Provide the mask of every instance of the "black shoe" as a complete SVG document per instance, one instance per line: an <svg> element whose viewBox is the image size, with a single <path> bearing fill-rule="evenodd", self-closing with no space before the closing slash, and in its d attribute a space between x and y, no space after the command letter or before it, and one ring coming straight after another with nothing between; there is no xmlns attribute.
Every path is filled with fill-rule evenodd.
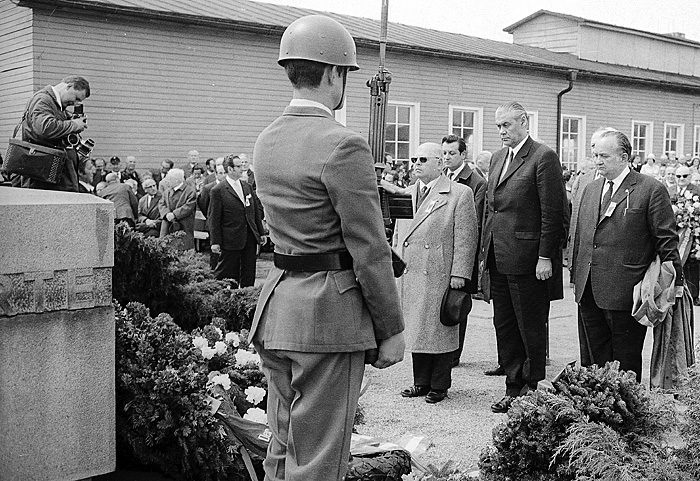
<svg viewBox="0 0 700 481"><path fill-rule="evenodd" d="M402 397L409 397L407 398L426 396L430 392L430 388L427 386L415 386L415 385L411 387L406 389L400 392Z"/></svg>
<svg viewBox="0 0 700 481"><path fill-rule="evenodd" d="M491 376L501 376L506 374L504 369L502 366L498 365L498 366L492 369L484 371L484 375Z"/></svg>
<svg viewBox="0 0 700 481"><path fill-rule="evenodd" d="M428 403L436 403L440 402L446 398L447 396L447 390L430 390L430 391L427 395L425 401Z"/></svg>
<svg viewBox="0 0 700 481"><path fill-rule="evenodd" d="M492 412L497 413L507 413L515 397L509 396L504 396L502 399L492 405L491 408Z"/></svg>

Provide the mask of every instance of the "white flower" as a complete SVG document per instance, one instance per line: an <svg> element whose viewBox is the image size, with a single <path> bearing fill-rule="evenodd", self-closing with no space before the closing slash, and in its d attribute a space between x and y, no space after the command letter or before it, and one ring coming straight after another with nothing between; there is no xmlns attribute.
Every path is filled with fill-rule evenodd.
<svg viewBox="0 0 700 481"><path fill-rule="evenodd" d="M266 390L263 388L252 386L245 389L244 393L247 395L246 400L256 405L260 403L266 394Z"/></svg>
<svg viewBox="0 0 700 481"><path fill-rule="evenodd" d="M232 343L233 347L238 347L240 343L240 339L238 335L234 332L230 332L226 334L225 339L226 342Z"/></svg>
<svg viewBox="0 0 700 481"><path fill-rule="evenodd" d="M235 355L236 363L242 366L249 363L255 362L254 354L248 351L244 350L238 350Z"/></svg>
<svg viewBox="0 0 700 481"><path fill-rule="evenodd" d="M684 197L687 199L692 199L693 195L689 190L686 190L684 193Z"/></svg>
<svg viewBox="0 0 700 481"><path fill-rule="evenodd" d="M217 352L216 348L211 348L207 346L205 346L201 348L202 354L205 359L212 359L213 357Z"/></svg>
<svg viewBox="0 0 700 481"><path fill-rule="evenodd" d="M208 346L208 342L205 337L199 336L195 336L192 341L194 346L200 349L201 349L206 346Z"/></svg>
<svg viewBox="0 0 700 481"><path fill-rule="evenodd" d="M223 333L222 333L221 329L215 326L213 326L213 327L218 334L219 339L221 339L223 337Z"/></svg>
<svg viewBox="0 0 700 481"><path fill-rule="evenodd" d="M227 351L227 347L228 347L226 343L222 341L217 341L214 346L215 351L219 354L222 355Z"/></svg>
<svg viewBox="0 0 700 481"><path fill-rule="evenodd" d="M250 408L242 418L248 420L262 424L267 424L267 416L265 411L259 408Z"/></svg>
<svg viewBox="0 0 700 481"><path fill-rule="evenodd" d="M230 377L226 374L218 374L220 375L213 376L210 380L210 382L214 385L221 385L225 390L229 390L231 386L231 382Z"/></svg>

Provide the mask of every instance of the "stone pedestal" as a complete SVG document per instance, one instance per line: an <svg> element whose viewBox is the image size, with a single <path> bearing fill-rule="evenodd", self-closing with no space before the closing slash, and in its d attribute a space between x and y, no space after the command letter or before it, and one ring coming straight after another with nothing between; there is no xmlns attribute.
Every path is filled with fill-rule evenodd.
<svg viewBox="0 0 700 481"><path fill-rule="evenodd" d="M115 324L111 298L111 272L113 264L113 204L92 195L0 187L0 480L26 481L41 480L77 480L115 471Z"/></svg>

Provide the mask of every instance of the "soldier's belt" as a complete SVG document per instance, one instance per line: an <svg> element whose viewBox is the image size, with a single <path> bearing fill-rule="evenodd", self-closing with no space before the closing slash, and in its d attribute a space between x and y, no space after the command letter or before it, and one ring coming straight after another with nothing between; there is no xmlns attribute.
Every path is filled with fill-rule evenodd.
<svg viewBox="0 0 700 481"><path fill-rule="evenodd" d="M347 250L334 253L295 255L288 255L274 252L274 265L281 269L290 271L311 272L352 269L353 259Z"/></svg>

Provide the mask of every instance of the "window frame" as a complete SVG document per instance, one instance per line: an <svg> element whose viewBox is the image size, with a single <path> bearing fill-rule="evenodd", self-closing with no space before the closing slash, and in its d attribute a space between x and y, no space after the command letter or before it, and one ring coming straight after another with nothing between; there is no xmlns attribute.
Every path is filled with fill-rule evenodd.
<svg viewBox="0 0 700 481"><path fill-rule="evenodd" d="M635 154L635 152L640 152L639 150L635 151L635 137L634 135L635 125L647 125L647 134L645 138L646 142L646 148L644 151L644 155L640 156L643 162L645 161L647 155L654 152L653 147L654 121L647 121L635 120L633 119L631 123L630 139L632 146L632 153Z"/></svg>
<svg viewBox="0 0 700 481"><path fill-rule="evenodd" d="M668 156L668 151L675 150L676 154L676 157L680 159L680 157L684 152L684 130L685 124L682 123L664 122L663 149L663 154ZM667 149L667 139L668 141L667 132L668 127L679 127L679 132L678 139L676 139L677 144L675 149L669 149Z"/></svg>
<svg viewBox="0 0 700 481"><path fill-rule="evenodd" d="M474 113L474 124L473 128L474 132L474 141L472 145L472 157L467 160L475 161L477 156L483 149L483 107L477 107L457 105L450 104L448 112L448 125L447 132L453 133L453 129L454 115L455 111L465 111Z"/></svg>
<svg viewBox="0 0 700 481"><path fill-rule="evenodd" d="M558 154L561 165L566 167L570 170L574 172L578 171L579 166L583 165L586 157L587 148L586 135L586 115L561 114L560 123L559 141L560 151L556 154ZM578 120L579 126L577 134L578 134L578 139L577 144L578 153L573 165L569 161L564 159L563 153L564 147L564 129L565 119L571 119Z"/></svg>
<svg viewBox="0 0 700 481"><path fill-rule="evenodd" d="M528 125L528 133L531 138L535 140L539 141L538 133L539 115L539 111L527 111Z"/></svg>
<svg viewBox="0 0 700 481"><path fill-rule="evenodd" d="M387 103L387 109L391 107L409 107L409 159L399 159L394 156L396 149L389 153L391 154L395 161L403 161L407 166L410 162L410 157L416 150L419 144L420 122L420 102L411 102L405 101L389 100ZM385 131L384 145L386 150L387 141L386 136L386 129ZM389 124L385 121L385 129Z"/></svg>

